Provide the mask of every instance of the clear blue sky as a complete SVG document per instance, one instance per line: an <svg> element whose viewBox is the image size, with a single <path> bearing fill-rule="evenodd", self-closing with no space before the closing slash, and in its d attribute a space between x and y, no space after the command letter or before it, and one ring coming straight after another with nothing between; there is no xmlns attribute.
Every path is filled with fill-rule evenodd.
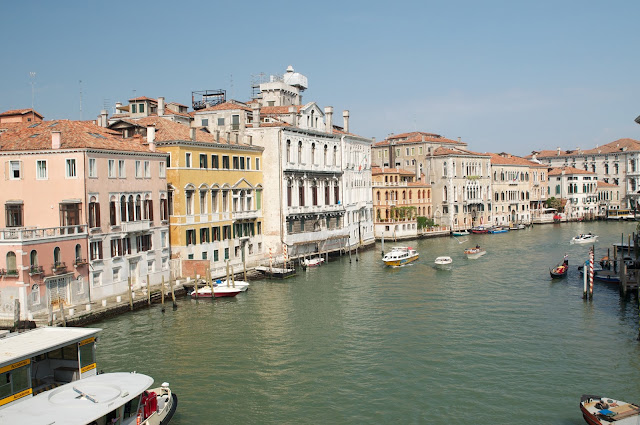
<svg viewBox="0 0 640 425"><path fill-rule="evenodd" d="M0 18L0 33L3 43L0 71L0 111L31 107L32 96L31 72L35 72L35 108L48 119L94 119L102 108L135 96L159 97L191 105L191 90L226 89L228 99L249 100L252 74L282 74L289 64L309 78L309 87L302 100L335 107L336 124L342 124L342 109L350 109L350 131L380 140L390 134L416 130L436 133L455 139L460 136L474 152L508 152L523 155L539 149L593 147L621 138L640 139L640 126L633 122L640 113L640 1L426 1L422 2L334 1L305 2L231 1L158 1L24 1L3 3Z"/></svg>

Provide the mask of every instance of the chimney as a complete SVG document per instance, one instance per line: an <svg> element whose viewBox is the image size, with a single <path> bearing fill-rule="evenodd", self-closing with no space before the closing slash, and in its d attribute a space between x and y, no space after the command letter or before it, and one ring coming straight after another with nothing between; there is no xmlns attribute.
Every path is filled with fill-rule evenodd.
<svg viewBox="0 0 640 425"><path fill-rule="evenodd" d="M163 97L158 97L158 101L157 112L158 116L163 116L165 112L165 98Z"/></svg>
<svg viewBox="0 0 640 425"><path fill-rule="evenodd" d="M148 125L147 128L147 142L150 150L154 152L155 152L155 132L156 130L155 125Z"/></svg>
<svg viewBox="0 0 640 425"><path fill-rule="evenodd" d="M61 145L61 132L59 131L53 131L51 132L52 140L52 149L60 149Z"/></svg>
<svg viewBox="0 0 640 425"><path fill-rule="evenodd" d="M260 105L258 102L254 102L252 106L252 111L253 115L252 120L252 124L253 128L257 128L260 127Z"/></svg>
<svg viewBox="0 0 640 425"><path fill-rule="evenodd" d="M561 148L559 147L557 147L557 156L560 156L561 150Z"/></svg>
<svg viewBox="0 0 640 425"><path fill-rule="evenodd" d="M390 141L389 142L389 168L393 168L395 167L394 148L394 142Z"/></svg>
<svg viewBox="0 0 640 425"><path fill-rule="evenodd" d="M190 140L192 141L196 141L196 128L192 127L190 129Z"/></svg>
<svg viewBox="0 0 640 425"><path fill-rule="evenodd" d="M100 126L106 128L107 126L108 111L103 109L100 114Z"/></svg>
<svg viewBox="0 0 640 425"><path fill-rule="evenodd" d="M376 142L376 138L374 137L372 137L372 144L375 144Z"/></svg>
<svg viewBox="0 0 640 425"><path fill-rule="evenodd" d="M231 144L230 132L226 132L226 139L228 144Z"/></svg>
<svg viewBox="0 0 640 425"><path fill-rule="evenodd" d="M220 131L218 130L216 130L216 143L220 143Z"/></svg>
<svg viewBox="0 0 640 425"><path fill-rule="evenodd" d="M297 108L294 106L289 106L289 112L291 116L291 125L294 127L298 126L297 125Z"/></svg>
<svg viewBox="0 0 640 425"><path fill-rule="evenodd" d="M333 115L333 107L329 106L324 108L324 110L326 117L326 132L331 134L332 132L333 125L332 121Z"/></svg>
<svg viewBox="0 0 640 425"><path fill-rule="evenodd" d="M121 113L120 109L118 109L122 107L122 103L120 102L116 102L115 105L115 113L118 114L116 113Z"/></svg>
<svg viewBox="0 0 640 425"><path fill-rule="evenodd" d="M345 133L348 133L349 131L349 111L344 109L343 114L344 123L343 128Z"/></svg>
<svg viewBox="0 0 640 425"><path fill-rule="evenodd" d="M458 143L461 143L461 137L458 137Z"/></svg>

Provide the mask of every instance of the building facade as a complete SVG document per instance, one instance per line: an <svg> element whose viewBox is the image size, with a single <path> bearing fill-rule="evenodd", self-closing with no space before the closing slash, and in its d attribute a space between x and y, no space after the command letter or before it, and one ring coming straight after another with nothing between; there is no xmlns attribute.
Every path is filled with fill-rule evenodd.
<svg viewBox="0 0 640 425"><path fill-rule="evenodd" d="M594 218L598 211L598 179L596 173L571 167L552 168L548 173L549 177L549 187L551 192L550 196L566 201L564 208L564 212L567 220L574 220L586 218Z"/></svg>

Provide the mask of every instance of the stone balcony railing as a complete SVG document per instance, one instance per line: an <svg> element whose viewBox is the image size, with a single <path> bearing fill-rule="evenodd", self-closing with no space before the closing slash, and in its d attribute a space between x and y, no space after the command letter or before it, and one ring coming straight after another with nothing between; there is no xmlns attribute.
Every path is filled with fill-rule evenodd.
<svg viewBox="0 0 640 425"><path fill-rule="evenodd" d="M65 226L45 228L26 228L22 227L18 228L4 228L0 230L0 242L4 242L19 243L24 241L41 240L69 237L70 238L75 238L82 237L87 235L87 225L74 225L72 226Z"/></svg>
<svg viewBox="0 0 640 425"><path fill-rule="evenodd" d="M125 222L121 223L121 227L123 232L139 232L146 231L150 229L150 220L140 220L142 221Z"/></svg>
<svg viewBox="0 0 640 425"><path fill-rule="evenodd" d="M336 212L340 212L345 210L344 206L340 204L336 205L327 205L305 206L291 206L287 207L286 214L306 214Z"/></svg>
<svg viewBox="0 0 640 425"><path fill-rule="evenodd" d="M246 211L238 211L232 212L231 216L233 220L251 219L255 219L260 218L260 211L258 210L250 210Z"/></svg>

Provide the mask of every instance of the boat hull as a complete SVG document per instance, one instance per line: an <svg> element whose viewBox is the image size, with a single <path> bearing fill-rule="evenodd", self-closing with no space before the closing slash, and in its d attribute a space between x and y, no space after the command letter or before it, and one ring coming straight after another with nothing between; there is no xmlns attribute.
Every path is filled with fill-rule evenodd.
<svg viewBox="0 0 640 425"><path fill-rule="evenodd" d="M395 267L400 267L418 260L419 256L417 255L415 256L401 259L393 260L383 260L383 261L386 266Z"/></svg>
<svg viewBox="0 0 640 425"><path fill-rule="evenodd" d="M475 252L465 252L465 255L467 255L467 258L470 259L476 259L486 254L486 251L482 250L483 251Z"/></svg>

